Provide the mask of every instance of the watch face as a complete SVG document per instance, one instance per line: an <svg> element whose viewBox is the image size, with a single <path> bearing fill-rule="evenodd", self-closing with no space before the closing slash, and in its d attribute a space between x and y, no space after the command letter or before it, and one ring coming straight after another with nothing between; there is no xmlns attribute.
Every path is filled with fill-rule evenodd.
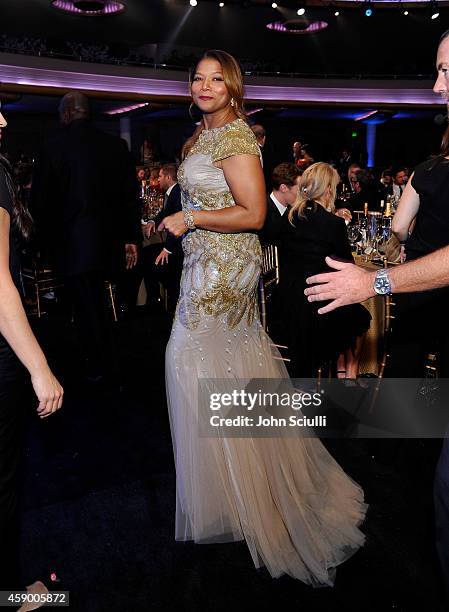
<svg viewBox="0 0 449 612"><path fill-rule="evenodd" d="M378 275L376 278L374 286L375 291L380 295L387 295L390 293L391 289L390 281L389 281L388 277L387 277L383 275Z"/></svg>

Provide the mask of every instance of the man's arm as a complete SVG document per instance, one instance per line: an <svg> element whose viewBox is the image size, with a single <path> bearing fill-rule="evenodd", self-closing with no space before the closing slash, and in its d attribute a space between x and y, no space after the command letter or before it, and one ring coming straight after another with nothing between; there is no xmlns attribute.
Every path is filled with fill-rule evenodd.
<svg viewBox="0 0 449 612"><path fill-rule="evenodd" d="M376 273L367 271L355 265L336 261L328 257L325 261L329 266L338 271L311 276L307 279L307 283L315 286L305 289L305 294L310 302L317 301L332 300L332 302L319 310L320 315L342 306L360 302L375 295L373 287ZM423 291L443 287L449 285L449 245L426 256L411 262L388 269L393 293L401 293Z"/></svg>

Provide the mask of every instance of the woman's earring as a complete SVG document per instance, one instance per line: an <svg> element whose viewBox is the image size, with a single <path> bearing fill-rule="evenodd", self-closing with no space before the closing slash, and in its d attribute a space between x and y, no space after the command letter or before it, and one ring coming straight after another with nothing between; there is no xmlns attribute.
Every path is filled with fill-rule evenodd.
<svg viewBox="0 0 449 612"><path fill-rule="evenodd" d="M231 102L230 103L233 108L235 106L235 102L233 98L231 98Z"/></svg>

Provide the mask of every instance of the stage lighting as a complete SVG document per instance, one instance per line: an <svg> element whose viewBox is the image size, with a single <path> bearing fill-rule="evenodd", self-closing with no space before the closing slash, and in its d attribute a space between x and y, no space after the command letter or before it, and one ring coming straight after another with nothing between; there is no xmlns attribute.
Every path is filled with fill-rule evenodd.
<svg viewBox="0 0 449 612"><path fill-rule="evenodd" d="M276 2L273 2L271 6L272 6L273 9L276 9L278 6Z"/></svg>
<svg viewBox="0 0 449 612"><path fill-rule="evenodd" d="M371 17L373 13L372 9L371 8L367 8L365 11L366 18L367 17Z"/></svg>
<svg viewBox="0 0 449 612"><path fill-rule="evenodd" d="M219 5L220 8L223 8L225 6L224 3L225 2L220 2Z"/></svg>
<svg viewBox="0 0 449 612"><path fill-rule="evenodd" d="M197 0L190 0L190 6L195 7L196 7L198 3Z"/></svg>
<svg viewBox="0 0 449 612"><path fill-rule="evenodd" d="M408 10L404 10L403 13L403 15L407 16L409 14Z"/></svg>
<svg viewBox="0 0 449 612"><path fill-rule="evenodd" d="M298 16L301 16L305 14L305 8L299 8L297 12Z"/></svg>
<svg viewBox="0 0 449 612"><path fill-rule="evenodd" d="M340 11L335 11L334 16L338 17L340 13L338 12Z"/></svg>
<svg viewBox="0 0 449 612"><path fill-rule="evenodd" d="M431 15L431 19L434 20L438 18L439 16L439 12L437 11L435 12Z"/></svg>

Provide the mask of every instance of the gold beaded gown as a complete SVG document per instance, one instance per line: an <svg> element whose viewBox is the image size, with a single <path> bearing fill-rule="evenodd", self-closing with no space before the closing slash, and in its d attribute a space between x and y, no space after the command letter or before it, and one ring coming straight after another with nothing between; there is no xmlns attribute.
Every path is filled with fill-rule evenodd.
<svg viewBox="0 0 449 612"><path fill-rule="evenodd" d="M166 385L176 469L176 539L201 543L238 541L245 539L256 567L265 566L274 578L287 574L313 586L332 585L335 577L335 567L356 552L364 542L364 536L358 527L364 518L366 510L362 489L342 470L318 439L298 437L259 438L200 437L198 429L198 378L240 379L263 378L289 378L284 365L259 321L256 296L261 260L261 247L256 233L239 233L227 234L196 229L183 238L184 260L180 295L172 331L166 352ZM252 132L243 120L237 119L223 127L204 130L180 167L178 177L182 192L182 209L213 210L236 205L222 172L214 163L233 155L246 154L259 155L259 148Z"/></svg>

